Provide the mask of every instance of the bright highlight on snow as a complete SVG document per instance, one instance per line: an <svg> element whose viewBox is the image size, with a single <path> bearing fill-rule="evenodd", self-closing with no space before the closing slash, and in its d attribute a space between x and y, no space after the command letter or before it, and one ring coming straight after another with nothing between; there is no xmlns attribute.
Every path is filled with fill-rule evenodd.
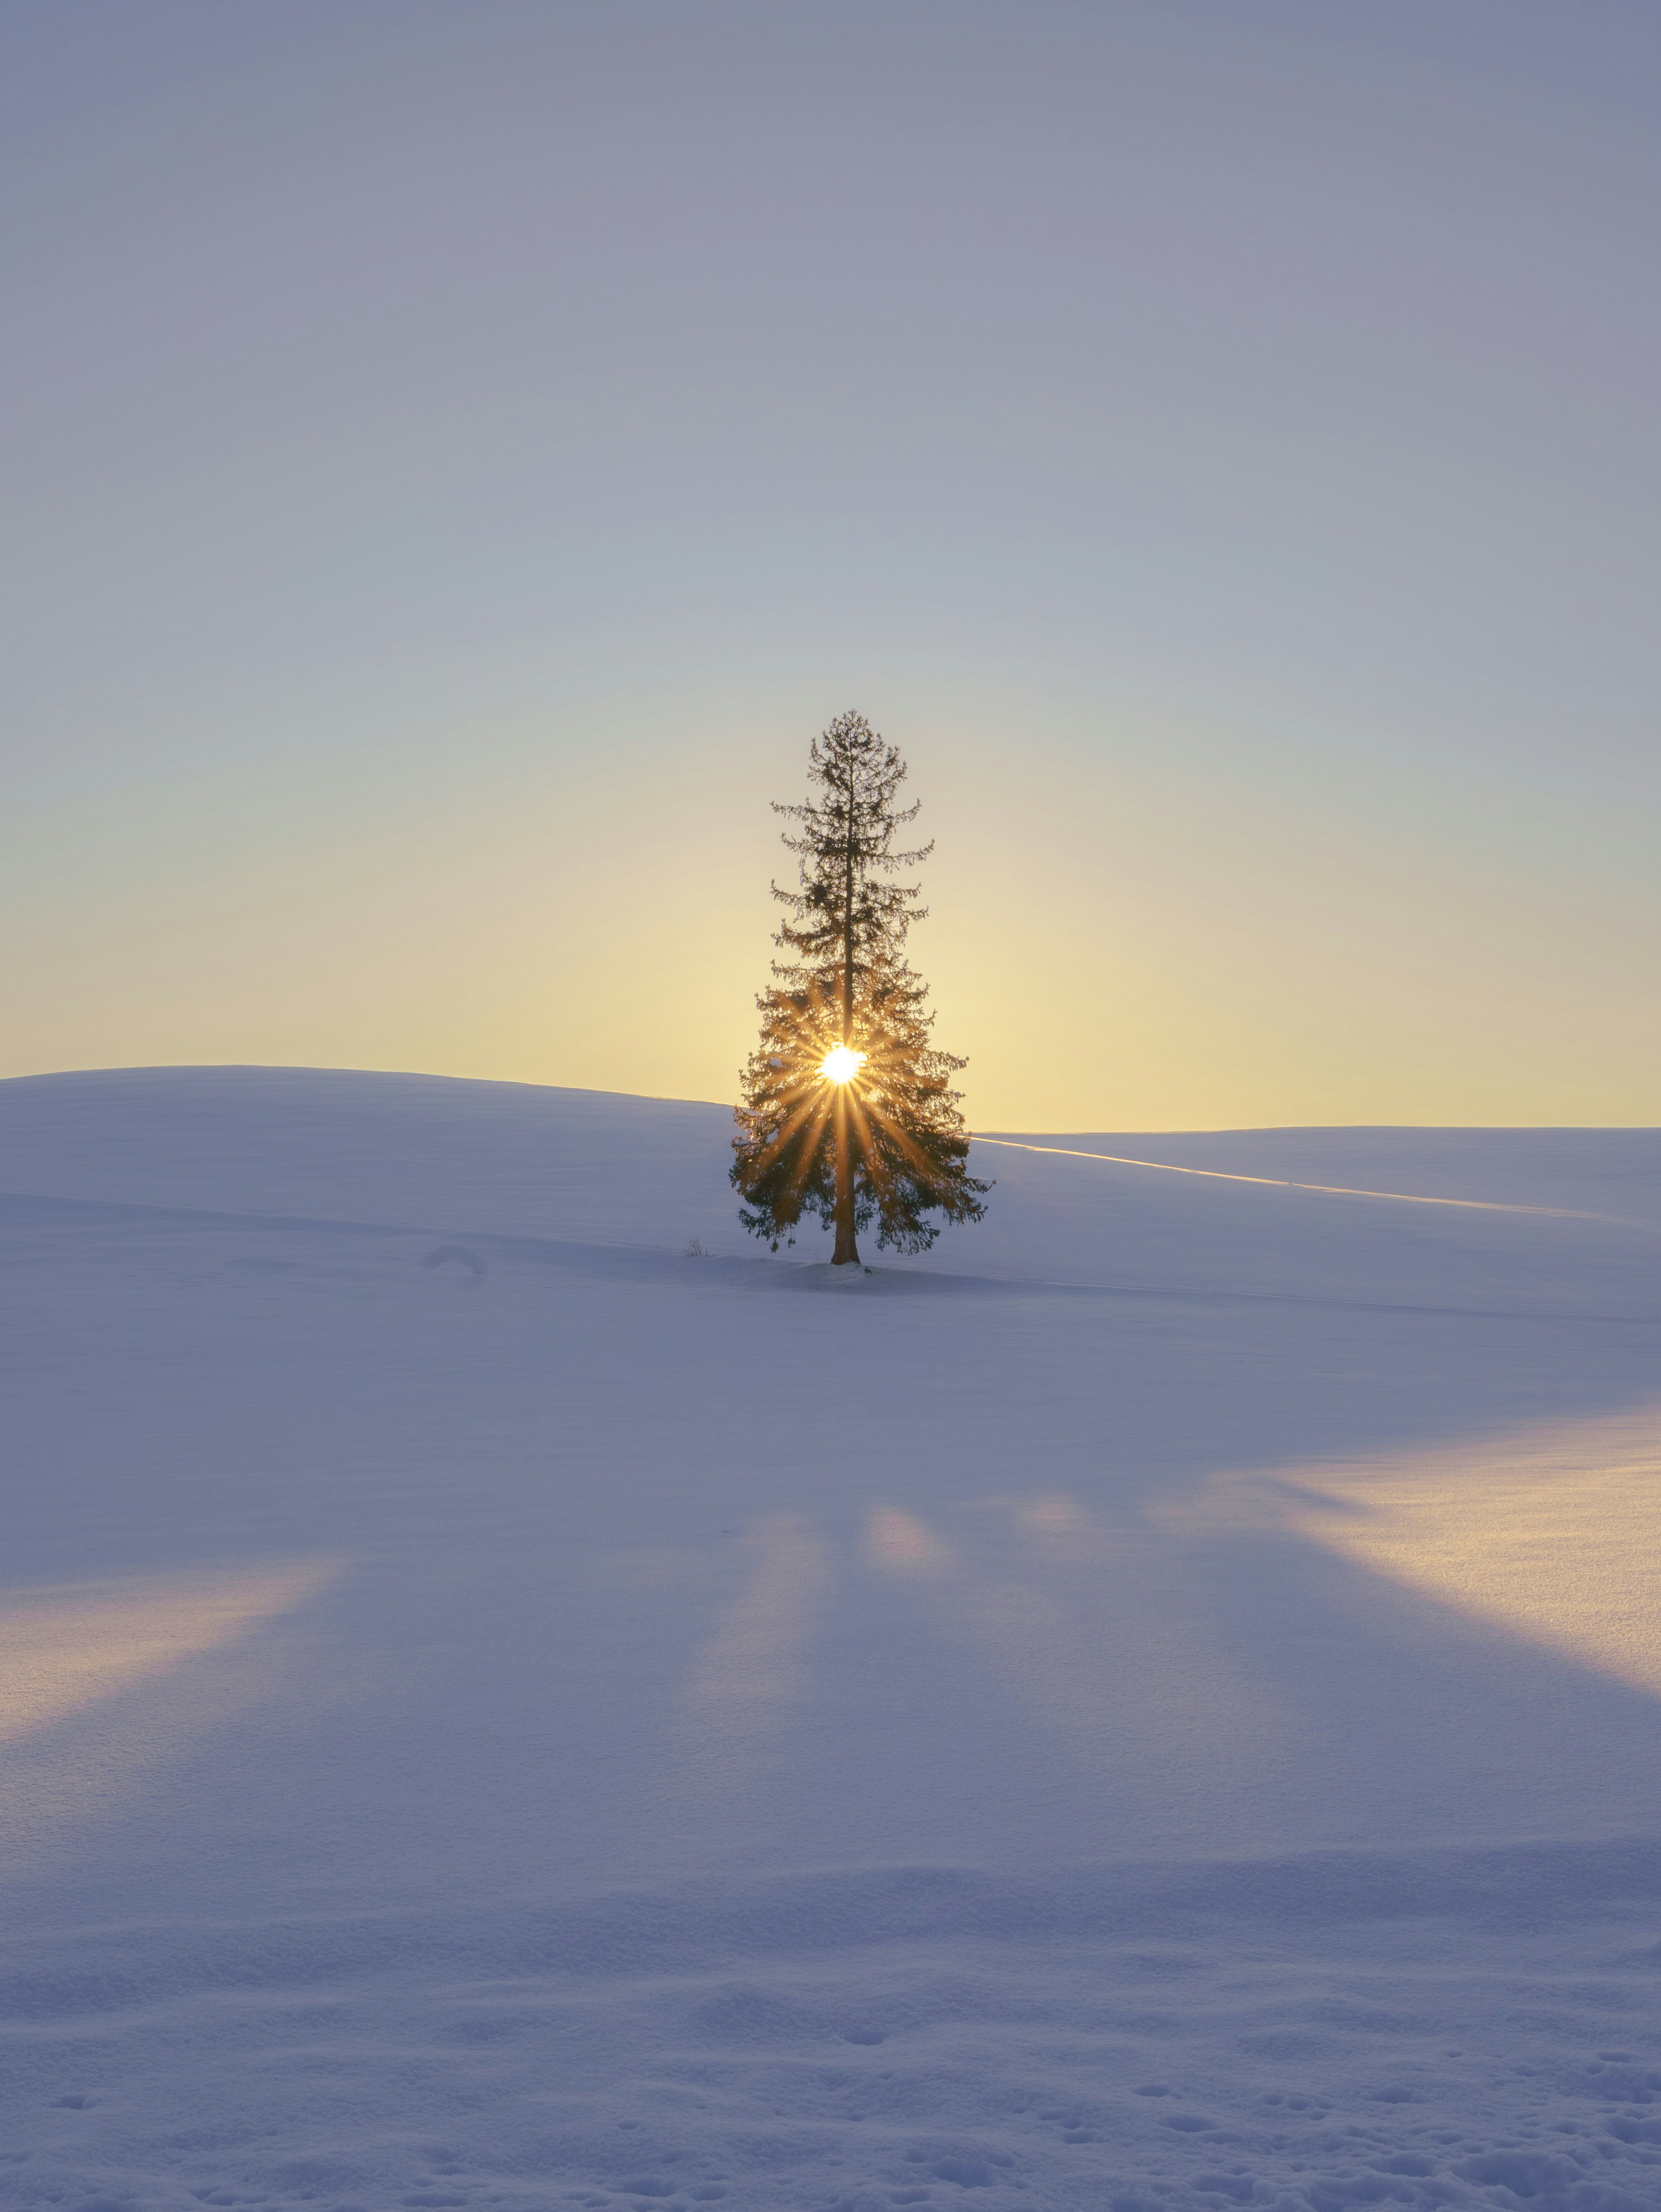
<svg viewBox="0 0 1661 2212"><path fill-rule="evenodd" d="M251 1574L138 1575L8 1591L0 1601L0 1743L33 1734L103 1698L130 1692L137 1685L248 1634L262 1622L294 1608L326 1588L339 1571L335 1562L307 1562Z"/></svg>
<svg viewBox="0 0 1661 2212"><path fill-rule="evenodd" d="M821 1063L819 1072L832 1082L843 1084L852 1080L868 1056L844 1044L838 1044L830 1050Z"/></svg>

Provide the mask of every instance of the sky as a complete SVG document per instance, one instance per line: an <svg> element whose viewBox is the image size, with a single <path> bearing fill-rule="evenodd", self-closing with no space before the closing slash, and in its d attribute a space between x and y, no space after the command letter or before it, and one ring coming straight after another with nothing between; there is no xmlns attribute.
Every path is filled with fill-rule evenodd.
<svg viewBox="0 0 1661 2212"><path fill-rule="evenodd" d="M393 1068L729 1100L768 976L779 800L801 798L812 735L854 707L902 748L935 851L914 945L976 1127L1064 1132L1335 1123L1653 1124L1661 1097L1657 1023L1661 319L1661 20L1651 6L1502 0L814 4L251 0L0 3L0 234L6 313L0 1072L225 1061Z"/></svg>

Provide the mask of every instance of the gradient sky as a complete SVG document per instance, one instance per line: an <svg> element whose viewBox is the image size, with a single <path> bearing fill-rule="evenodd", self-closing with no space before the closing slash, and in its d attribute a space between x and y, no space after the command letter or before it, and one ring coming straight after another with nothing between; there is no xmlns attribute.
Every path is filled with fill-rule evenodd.
<svg viewBox="0 0 1661 2212"><path fill-rule="evenodd" d="M1442 0L724 5L15 0L0 9L0 186L7 301L1 1071L227 1060L404 1068L729 1098L770 955L773 798L799 798L810 736L853 705L903 747L937 849L915 948L979 1127L1112 1129L1355 1121L1656 1121L1661 360L1661 15L1652 6Z"/></svg>

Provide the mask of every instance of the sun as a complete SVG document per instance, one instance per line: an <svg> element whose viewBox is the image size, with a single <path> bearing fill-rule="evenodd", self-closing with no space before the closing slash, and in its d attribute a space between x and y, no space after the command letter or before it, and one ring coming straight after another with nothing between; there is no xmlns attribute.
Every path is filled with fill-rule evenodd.
<svg viewBox="0 0 1661 2212"><path fill-rule="evenodd" d="M819 1073L834 1083L845 1084L853 1079L867 1056L845 1044L838 1044L830 1050L820 1064Z"/></svg>

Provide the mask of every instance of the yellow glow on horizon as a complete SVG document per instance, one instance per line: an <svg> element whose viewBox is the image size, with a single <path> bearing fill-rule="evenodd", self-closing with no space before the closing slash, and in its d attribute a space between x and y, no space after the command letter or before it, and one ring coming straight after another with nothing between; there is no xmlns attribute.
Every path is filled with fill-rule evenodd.
<svg viewBox="0 0 1661 2212"><path fill-rule="evenodd" d="M819 1072L834 1083L843 1084L852 1080L866 1060L867 1055L844 1044L838 1044L830 1050L821 1063Z"/></svg>
<svg viewBox="0 0 1661 2212"><path fill-rule="evenodd" d="M971 1127L1014 1135L1354 1125L1651 1127L1657 1118L1648 924L1655 872L1633 811L1603 792L1482 781L1448 766L1184 719L1110 690L928 673L885 689L878 721L904 750L938 849L922 880L934 915L914 940L942 1048L964 1056L963 1111ZM818 683L790 678L551 695L521 714L481 705L363 738L250 755L108 786L36 814L3 887L8 914L40 953L0 976L0 1078L90 1068L247 1065L411 1073L732 1105L756 1036L755 992L767 976L779 826L766 801L795 795L807 739L825 717ZM806 1061L787 1083L834 1107L843 1089ZM1563 854L1549 896L1523 854ZM868 1098L874 1076L860 1070L847 1100ZM840 998L818 1015L839 1038Z"/></svg>

